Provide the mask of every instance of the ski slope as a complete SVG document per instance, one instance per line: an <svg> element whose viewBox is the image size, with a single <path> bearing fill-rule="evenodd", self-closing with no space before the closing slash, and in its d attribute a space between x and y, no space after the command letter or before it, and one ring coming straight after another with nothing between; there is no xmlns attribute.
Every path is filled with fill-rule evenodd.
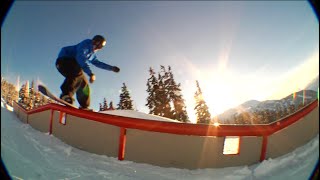
<svg viewBox="0 0 320 180"><path fill-rule="evenodd" d="M74 148L68 145L51 135L37 131L27 124L23 124L15 115L12 111L12 108L1 102L1 157L12 179L29 179L84 180L112 179L123 180L170 180L168 179L176 180L215 179L219 180L223 179L232 180L253 180L257 179L262 180L279 180L283 179L298 180L303 180L308 179L319 157L319 135L305 145L286 155L275 159L269 159L257 164L250 166L245 166L216 169L204 169L192 170L172 168L166 168L128 161L118 161L116 158L93 154Z"/></svg>

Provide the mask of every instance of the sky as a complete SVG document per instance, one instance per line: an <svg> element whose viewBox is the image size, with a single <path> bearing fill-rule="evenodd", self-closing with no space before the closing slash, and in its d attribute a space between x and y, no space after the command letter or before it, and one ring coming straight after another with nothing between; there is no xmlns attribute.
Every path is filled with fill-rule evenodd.
<svg viewBox="0 0 320 180"><path fill-rule="evenodd" d="M91 86L91 108L97 110L105 97L108 102L113 101L114 105L118 104L120 91L123 83L129 88L135 108L142 112L149 112L146 106L148 70L151 66L156 72L160 72L160 65L171 66L176 82L180 84L190 120L195 122L195 108L194 94L196 90L195 80L199 81L206 102L212 115L217 115L248 100L256 100L279 99L302 89L319 74L319 26L315 15L308 1L240 1L171 1L52 1L15 1L1 28L1 75L12 83L16 83L19 76L20 85L26 81L37 80L49 87L52 92L59 95L63 78L55 68L55 62L60 49L65 46L74 45L85 39L90 39L98 33L108 38L106 47L97 53L98 59L108 64L120 67L120 72L116 73L99 69L93 66L91 68L96 77L96 81Z"/></svg>
<svg viewBox="0 0 320 180"><path fill-rule="evenodd" d="M1 157L10 175L14 180L29 179L46 179L69 180L106 179L129 180L147 180L151 179L158 180L194 180L198 179L205 180L253 180L257 179L262 180L278 180L282 179L299 180L304 180L309 178L319 157L319 134L309 142L302 146L287 154L277 158L271 158L259 163L249 166L239 166L224 168L217 168L197 169L193 170L174 168L166 168L147 164L124 160L119 162L117 158L89 153L70 146L54 136L47 133L43 133L34 129L29 125L21 122L12 111L12 107L8 106L1 101Z"/></svg>

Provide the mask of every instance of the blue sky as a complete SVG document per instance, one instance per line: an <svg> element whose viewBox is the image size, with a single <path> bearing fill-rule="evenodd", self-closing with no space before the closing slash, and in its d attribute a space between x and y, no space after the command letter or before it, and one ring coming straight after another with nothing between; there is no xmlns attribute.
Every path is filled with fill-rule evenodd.
<svg viewBox="0 0 320 180"><path fill-rule="evenodd" d="M193 96L196 89L195 80L199 80L205 98L212 114L216 114L251 99L262 100L283 97L294 91L301 89L319 73L319 27L316 17L307 1L245 1L241 2L231 1L139 1L135 2L123 1L77 1L15 1L1 29L1 75L15 83L18 75L22 82L27 80L38 79L45 84L56 94L60 94L60 88L63 78L55 68L54 64L61 47L76 44L87 38L91 38L98 33L107 37L107 46L97 53L98 59L108 64L118 66L122 70L118 74L92 67L97 79L91 86L92 98L91 107L97 110L104 97L115 104L119 103L119 91L124 81L131 92L132 98L137 109L144 112L149 111L145 106L147 96L146 89L149 66L160 71L160 65L171 65L176 81L182 85L183 92L190 118L195 119Z"/></svg>

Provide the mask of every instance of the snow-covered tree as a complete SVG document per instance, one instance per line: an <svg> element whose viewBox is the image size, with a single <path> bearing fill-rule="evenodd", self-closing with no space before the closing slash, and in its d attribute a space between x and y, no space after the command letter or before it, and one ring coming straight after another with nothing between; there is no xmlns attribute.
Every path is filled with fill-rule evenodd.
<svg viewBox="0 0 320 180"><path fill-rule="evenodd" d="M19 92L19 98L20 98L19 102L22 106L27 107L25 106L29 105L29 85L28 81L24 84L23 84Z"/></svg>
<svg viewBox="0 0 320 180"><path fill-rule="evenodd" d="M207 106L205 101L203 97L202 91L201 89L198 81L196 81L197 90L196 91L194 96L196 104L195 108L197 117L197 123L199 123L210 124L211 118L211 114L210 114L208 106Z"/></svg>
<svg viewBox="0 0 320 180"><path fill-rule="evenodd" d="M29 88L29 104L28 104L30 107L30 109L34 108L35 104L34 100L35 102L35 94L34 83L34 79L33 81L32 79L31 84Z"/></svg>
<svg viewBox="0 0 320 180"><path fill-rule="evenodd" d="M25 98L25 84L23 84L20 89L19 92L19 100L20 98L19 102L22 102L23 98Z"/></svg>
<svg viewBox="0 0 320 180"><path fill-rule="evenodd" d="M34 107L38 107L41 106L41 96L40 92L35 92L34 105Z"/></svg>
<svg viewBox="0 0 320 180"><path fill-rule="evenodd" d="M119 100L118 108L116 109L127 110L133 110L133 100L132 102L131 97L127 87L125 83L123 83L123 85L121 89L120 98L120 102Z"/></svg>
<svg viewBox="0 0 320 180"><path fill-rule="evenodd" d="M2 77L1 78L1 94L2 98L4 98L8 104L12 106L13 101L17 101L18 99L18 91L17 91L15 86L7 81Z"/></svg>
<svg viewBox="0 0 320 180"><path fill-rule="evenodd" d="M49 99L46 97L42 95L40 95L40 105L44 105L49 103Z"/></svg>
<svg viewBox="0 0 320 180"><path fill-rule="evenodd" d="M21 106L28 110L37 107L50 103L51 103L55 102L51 99L46 97L34 89L34 82L33 80L30 87L29 85L29 81L26 81L26 83L22 84L21 88L18 87L8 82L8 86L6 86L3 78L2 77L1 86L2 84L1 88L2 98L6 94L4 90L5 88L8 93L6 98L8 104L12 105L13 100L14 101L18 102ZM16 83L19 84L21 83Z"/></svg>

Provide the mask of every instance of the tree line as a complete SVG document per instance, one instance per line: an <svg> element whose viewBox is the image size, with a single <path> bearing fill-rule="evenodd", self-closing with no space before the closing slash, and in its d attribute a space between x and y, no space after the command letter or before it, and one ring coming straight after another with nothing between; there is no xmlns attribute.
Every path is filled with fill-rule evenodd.
<svg viewBox="0 0 320 180"><path fill-rule="evenodd" d="M7 81L2 77L1 78L1 96L5 101L6 99L6 103L10 105L11 106L12 106L12 102L18 99L18 93L15 86Z"/></svg>
<svg viewBox="0 0 320 180"><path fill-rule="evenodd" d="M120 110L134 110L133 107L133 99L132 101L131 96L127 87L125 83L124 82L122 88L121 86L120 100L118 104L117 103L117 108L114 107L113 102L114 101L110 101L109 106L106 98L104 98L102 103L99 103L99 111L113 110L117 109Z"/></svg>
<svg viewBox="0 0 320 180"><path fill-rule="evenodd" d="M177 120L183 122L190 122L186 108L187 108L183 97L181 84L176 81L171 67L160 65L160 71L156 72L153 68L149 67L149 77L146 84L148 96L147 96L145 105L149 110L149 114L151 114ZM35 90L34 81L32 81L30 87L28 83L23 84L19 91L17 92L16 87L5 80L1 77L1 96L9 102L8 104L12 105L12 101L16 101L27 110L30 109L54 102L54 100L48 98ZM226 120L219 123L228 124L268 124L284 117L295 111L299 108L303 107L303 104L296 107L292 105L285 107L277 105L276 110L262 109L264 110L256 110L253 112L241 112ZM214 122L219 122L219 119L212 119L209 109L203 96L202 90L200 86L199 81L195 81L196 91L194 94L195 104L194 108L196 115L196 123L207 124L211 124ZM107 98L103 98L102 103L99 103L99 111L114 110L116 109L121 110L134 110L133 101L129 90L126 84L122 83L121 92L119 96L119 102L115 107L112 100L108 103Z"/></svg>
<svg viewBox="0 0 320 180"><path fill-rule="evenodd" d="M182 94L181 84L175 81L171 66L166 67L160 64L160 70L157 74L154 69L150 67L149 70L149 77L147 81L147 90L146 90L148 94L146 106L149 108L149 114L151 114L169 118L177 120L183 122L190 122L186 109L185 101ZM197 118L197 123L202 123L209 124L210 122L211 116L205 101L203 97L201 89L198 80L196 82L197 89L194 96L196 104L194 108L196 112Z"/></svg>
<svg viewBox="0 0 320 180"><path fill-rule="evenodd" d="M21 105L21 106L27 110L28 110L54 102L55 101L43 95L39 92L35 90L35 85L34 81L32 81L30 86L28 82L27 82L21 86L20 90L18 91L15 86L7 81L2 77L1 78L1 96L7 101L5 102L11 106L12 106L14 101Z"/></svg>

